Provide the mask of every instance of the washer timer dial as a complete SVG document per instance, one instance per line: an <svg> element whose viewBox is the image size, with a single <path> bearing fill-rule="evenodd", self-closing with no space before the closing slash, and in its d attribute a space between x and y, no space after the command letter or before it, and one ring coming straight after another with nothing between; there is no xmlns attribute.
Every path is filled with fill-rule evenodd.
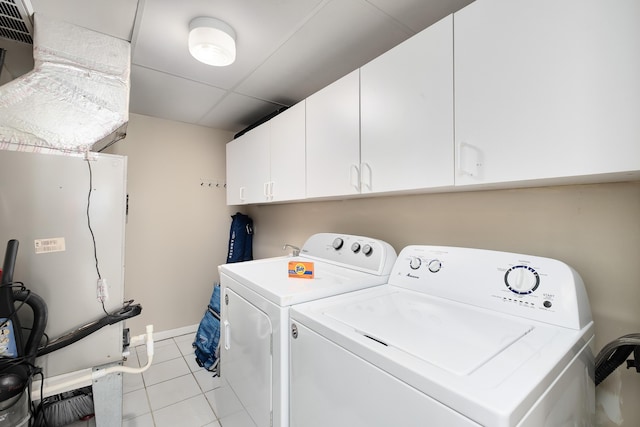
<svg viewBox="0 0 640 427"><path fill-rule="evenodd" d="M512 267L505 273L504 280L507 287L516 294L525 295L533 293L537 288L539 286L540 280L538 273L531 267L524 265L517 265Z"/></svg>

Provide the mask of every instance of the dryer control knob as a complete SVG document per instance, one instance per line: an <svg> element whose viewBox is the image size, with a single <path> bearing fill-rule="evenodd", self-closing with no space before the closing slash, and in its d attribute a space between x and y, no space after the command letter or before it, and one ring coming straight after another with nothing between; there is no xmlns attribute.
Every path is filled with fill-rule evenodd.
<svg viewBox="0 0 640 427"><path fill-rule="evenodd" d="M512 267L505 273L504 280L507 287L516 294L525 295L533 293L538 287L541 279L535 269L525 265L517 265Z"/></svg>
<svg viewBox="0 0 640 427"><path fill-rule="evenodd" d="M435 259L428 262L428 270L433 273L439 272L442 267L442 265L441 261Z"/></svg>
<svg viewBox="0 0 640 427"><path fill-rule="evenodd" d="M332 245L335 250L338 250L342 248L344 243L343 239L339 237L335 238L332 244Z"/></svg>
<svg viewBox="0 0 640 427"><path fill-rule="evenodd" d="M358 253L360 251L361 247L359 243L357 242L356 242L351 245L351 249L353 253Z"/></svg>
<svg viewBox="0 0 640 427"><path fill-rule="evenodd" d="M364 255L369 256L373 253L373 248L371 245L367 244L366 244L362 247L362 251Z"/></svg>
<svg viewBox="0 0 640 427"><path fill-rule="evenodd" d="M410 262L409 260L409 265L411 269L416 270L421 266L422 262L422 260L418 257L411 257Z"/></svg>

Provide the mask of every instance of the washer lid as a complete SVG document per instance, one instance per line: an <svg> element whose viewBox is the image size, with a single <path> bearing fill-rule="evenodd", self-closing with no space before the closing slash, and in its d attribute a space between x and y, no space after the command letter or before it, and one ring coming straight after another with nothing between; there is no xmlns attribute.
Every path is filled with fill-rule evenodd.
<svg viewBox="0 0 640 427"><path fill-rule="evenodd" d="M458 375L468 375L535 328L530 325L513 321L508 321L503 317L497 317L487 313L465 309L452 304L443 304L428 296L396 291L389 294L335 306L324 311L325 315L346 325L365 336L409 354L417 358Z"/></svg>

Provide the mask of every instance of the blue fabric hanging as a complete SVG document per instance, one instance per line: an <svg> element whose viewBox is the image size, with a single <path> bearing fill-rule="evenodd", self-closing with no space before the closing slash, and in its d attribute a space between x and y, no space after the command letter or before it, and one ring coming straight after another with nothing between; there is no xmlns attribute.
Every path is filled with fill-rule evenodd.
<svg viewBox="0 0 640 427"><path fill-rule="evenodd" d="M215 284L207 309L199 325L196 335L195 340L192 344L195 350L195 357L198 365L218 375L219 351L220 329L220 284Z"/></svg>
<svg viewBox="0 0 640 427"><path fill-rule="evenodd" d="M238 212L234 215L232 215L232 222L230 230L230 234L228 250L227 263L231 263L238 262L253 260L252 250L253 228L253 220L247 215Z"/></svg>

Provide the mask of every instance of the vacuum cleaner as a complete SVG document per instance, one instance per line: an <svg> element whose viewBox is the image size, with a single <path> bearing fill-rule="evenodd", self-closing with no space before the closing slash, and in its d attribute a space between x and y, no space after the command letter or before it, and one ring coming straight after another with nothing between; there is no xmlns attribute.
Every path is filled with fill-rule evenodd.
<svg viewBox="0 0 640 427"><path fill-rule="evenodd" d="M19 243L13 238L7 244L3 267L0 273L0 427L24 427L32 425L37 422L33 415L35 411L31 404L30 395L31 382L34 376L42 373L41 369L35 366L35 358L70 345L107 325L111 325L140 314L142 309L139 304L132 304L131 300L121 309L108 314L102 318L84 325L69 333L51 341L42 344L48 317L46 302L36 294L30 291L21 282L14 282L13 278ZM33 321L26 342L23 336L23 329L17 314L26 304L33 312Z"/></svg>

